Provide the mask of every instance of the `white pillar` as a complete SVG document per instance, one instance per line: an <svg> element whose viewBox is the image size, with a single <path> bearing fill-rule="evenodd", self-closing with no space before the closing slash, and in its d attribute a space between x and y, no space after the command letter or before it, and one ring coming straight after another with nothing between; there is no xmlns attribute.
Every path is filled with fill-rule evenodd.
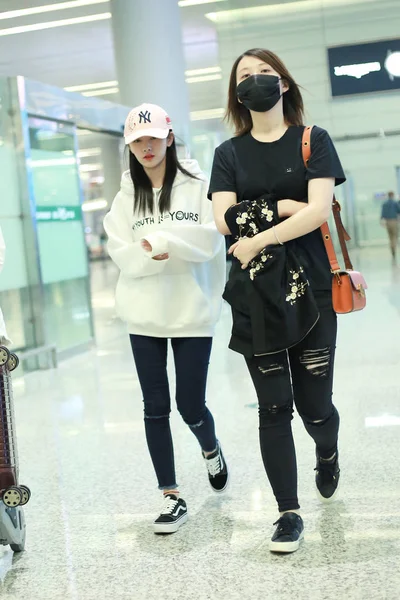
<svg viewBox="0 0 400 600"><path fill-rule="evenodd" d="M189 125L190 121L188 93L185 81L185 64L182 41L180 14L177 0L111 0L112 23L114 38L115 56L121 103L131 108L144 102L157 104L163 107L171 117L175 132L185 143L189 145Z"/></svg>

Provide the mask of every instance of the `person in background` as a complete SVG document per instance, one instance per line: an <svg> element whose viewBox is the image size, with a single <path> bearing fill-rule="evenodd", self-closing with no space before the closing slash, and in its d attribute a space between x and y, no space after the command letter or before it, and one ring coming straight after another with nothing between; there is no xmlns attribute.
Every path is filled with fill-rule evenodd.
<svg viewBox="0 0 400 600"><path fill-rule="evenodd" d="M388 198L382 206L381 217L381 224L387 229L392 257L393 263L396 264L397 256L396 258L399 232L400 208L400 202L395 200L395 195L393 191L388 193Z"/></svg>
<svg viewBox="0 0 400 600"><path fill-rule="evenodd" d="M107 257L107 235L104 229L104 225L103 228L103 229L99 236L100 245L101 251L101 257L103 258Z"/></svg>
<svg viewBox="0 0 400 600"><path fill-rule="evenodd" d="M0 306L0 345L7 346L11 343L8 337L4 320L2 312ZM4 263L5 258L5 254L6 248L1 228L0 226L0 272L2 271Z"/></svg>
<svg viewBox="0 0 400 600"><path fill-rule="evenodd" d="M237 283L238 294L243 270L251 277L253 260L261 270L263 261L269 260L265 248L276 248L296 239L296 253L304 266L319 312L319 319L305 338L295 345L279 353L256 353L241 334L245 312L251 310L250 297L243 309L232 310L233 329L230 347L244 355L259 400L259 437L264 466L277 501L280 514L270 545L272 552L290 553L297 550L304 534L304 525L299 511L296 456L291 424L295 405L316 448L316 488L318 496L324 503L334 500L337 494L340 474L338 448L339 414L332 402L332 394L337 326L337 319L332 307L332 275L320 228L330 215L334 186L345 181L343 170L329 134L322 128L314 127L311 136L312 154L306 169L302 161L303 101L299 87L280 59L270 51L258 48L243 53L234 63L230 80L227 117L236 126L236 136L216 148L209 191L214 209L215 220L220 233L231 234L233 227L228 227L228 217L238 203L255 202L267 194L283 221L271 228L249 237L241 236L231 249L235 258L230 272L229 285ZM285 288L275 279L270 280L270 292L286 302ZM290 325L281 317L282 340ZM247 223L249 216L241 214L236 223ZM261 333L269 339L272 331L266 330ZM264 303L264 312L271 311L270 304ZM292 291L299 292L295 281Z"/></svg>
<svg viewBox="0 0 400 600"><path fill-rule="evenodd" d="M215 226L211 206L207 198L207 181L196 160L178 161L175 141L170 118L160 106L145 103L131 111L126 120L124 134L129 151L130 170L123 173L121 187L104 222L110 256L120 270L116 293L116 307L118 316L127 323L134 358L144 400L144 418L147 443L164 501L161 511L154 523L154 533L174 533L188 518L187 505L180 495L175 473L174 454L170 425L170 391L167 373L167 351L170 338L174 356L176 379L176 401L179 412L200 444L211 487L216 492L224 492L228 483L228 469L216 434L213 416L206 406L206 383L214 330L220 314L226 267L224 239Z"/></svg>

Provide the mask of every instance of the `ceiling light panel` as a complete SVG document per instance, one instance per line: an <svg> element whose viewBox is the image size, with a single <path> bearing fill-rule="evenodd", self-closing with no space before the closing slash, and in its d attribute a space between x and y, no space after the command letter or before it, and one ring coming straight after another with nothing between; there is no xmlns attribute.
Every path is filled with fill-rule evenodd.
<svg viewBox="0 0 400 600"><path fill-rule="evenodd" d="M13 10L0 13L0 20L10 19L29 16L39 14L83 7L102 4L108 4L109 0L74 0L65 2L49 4L30 8Z"/></svg>
<svg viewBox="0 0 400 600"><path fill-rule="evenodd" d="M196 77L190 77L186 79L186 83L190 84L197 83L213 81L219 80L223 79L221 74L215 74L213 75L208 75Z"/></svg>
<svg viewBox="0 0 400 600"><path fill-rule="evenodd" d="M98 132L90 131L92 130L82 129L77 129L77 135L80 136L85 136L94 135Z"/></svg>
<svg viewBox="0 0 400 600"><path fill-rule="evenodd" d="M216 108L214 109L195 111L191 112L190 115L191 121L196 121L214 119L220 119L224 116L225 112L225 108Z"/></svg>
<svg viewBox="0 0 400 600"><path fill-rule="evenodd" d="M102 164L98 163L90 163L86 164L82 164L79 166L79 170L82 172L87 172L98 171L102 170Z"/></svg>
<svg viewBox="0 0 400 600"><path fill-rule="evenodd" d="M96 147L94 148L90 148L78 151L78 157L81 158L87 158L91 157L100 156L101 154L101 149L100 147Z"/></svg>
<svg viewBox="0 0 400 600"><path fill-rule="evenodd" d="M283 15L295 13L299 14L308 11L312 11L324 9L343 7L368 2L374 2L377 0L324 0L322 8L321 5L321 0L298 0L293 2L259 6L228 10L217 12L209 13L205 15L208 19L215 23L222 24Z"/></svg>
<svg viewBox="0 0 400 600"><path fill-rule="evenodd" d="M98 198L98 199L90 201L85 202L82 204L82 208L83 212L90 212L100 210L105 208L109 205L108 204L107 200L103 198Z"/></svg>
<svg viewBox="0 0 400 600"><path fill-rule="evenodd" d="M119 89L120 88L116 87L114 88L110 88L91 91L83 92L82 95L88 97L101 96L115 94L119 93Z"/></svg>
<svg viewBox="0 0 400 600"><path fill-rule="evenodd" d="M14 27L0 30L0 36L6 36L49 29L60 27L85 23L89 23L111 19L111 13L102 13L88 16L40 23L24 26Z"/></svg>
<svg viewBox="0 0 400 600"><path fill-rule="evenodd" d="M209 141L209 136L208 136L204 134L198 134L200 135L196 135L193 137L193 141L198 143L207 142Z"/></svg>
<svg viewBox="0 0 400 600"><path fill-rule="evenodd" d="M228 0L180 0L177 4L181 7L187 7L201 5L215 3L224 2Z"/></svg>
<svg viewBox="0 0 400 600"><path fill-rule="evenodd" d="M76 162L76 158L54 158L56 159L30 160L30 166L35 168L42 167L65 166L75 165L77 161Z"/></svg>
<svg viewBox="0 0 400 600"><path fill-rule="evenodd" d="M204 68L200 69L188 70L185 73L186 76L189 77L201 76L206 75L218 73L221 73L221 67L217 66L215 67Z"/></svg>
<svg viewBox="0 0 400 600"><path fill-rule="evenodd" d="M119 82L115 80L113 81L101 82L97 83L87 84L65 87L65 91L74 92L78 92L89 91L99 89L103 89L111 87L117 87Z"/></svg>

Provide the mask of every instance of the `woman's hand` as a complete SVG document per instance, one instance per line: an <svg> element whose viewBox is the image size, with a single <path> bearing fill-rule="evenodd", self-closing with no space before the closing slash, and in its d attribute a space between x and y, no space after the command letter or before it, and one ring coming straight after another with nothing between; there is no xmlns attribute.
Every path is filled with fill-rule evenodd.
<svg viewBox="0 0 400 600"><path fill-rule="evenodd" d="M145 239L144 238L141 242L141 246L144 251L148 252L152 252L152 247L150 243Z"/></svg>
<svg viewBox="0 0 400 600"><path fill-rule="evenodd" d="M259 250L257 250L254 238L250 238L244 237L230 247L228 253L236 257L240 261L243 270L246 269L253 258L258 254Z"/></svg>
<svg viewBox="0 0 400 600"><path fill-rule="evenodd" d="M292 216L307 206L307 203L297 201L288 199L284 199L277 202L278 212L280 218L287 218Z"/></svg>
<svg viewBox="0 0 400 600"><path fill-rule="evenodd" d="M150 243L145 239L144 238L141 242L141 246L144 251L150 253L151 253L153 249ZM168 260L169 258L169 254L167 253L162 253L151 258L154 260L159 261Z"/></svg>
<svg viewBox="0 0 400 600"><path fill-rule="evenodd" d="M163 254L162 254L152 257L153 260L161 261L170 259L169 258L169 254L167 253Z"/></svg>

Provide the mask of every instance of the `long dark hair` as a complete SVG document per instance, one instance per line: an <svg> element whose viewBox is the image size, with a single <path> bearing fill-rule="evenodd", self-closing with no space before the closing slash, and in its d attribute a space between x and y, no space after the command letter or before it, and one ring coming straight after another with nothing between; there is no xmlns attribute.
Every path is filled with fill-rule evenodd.
<svg viewBox="0 0 400 600"><path fill-rule="evenodd" d="M153 215L154 209L154 199L152 183L142 166L128 147L129 153L129 166L131 177L134 187L134 211L143 214L147 212ZM178 159L175 138L171 145L167 147L166 156L166 169L163 184L159 198L159 209L161 214L170 210L171 206L171 197L174 181L177 174L178 170L189 178L199 179L182 167Z"/></svg>
<svg viewBox="0 0 400 600"><path fill-rule="evenodd" d="M283 111L286 123L289 125L303 125L304 113L304 105L302 96L299 87L284 64L278 56L272 52L265 49L257 48L246 51L238 57L233 66L230 78L228 97L228 105L225 118L228 122L233 124L237 136L241 136L250 132L253 126L251 115L250 111L242 104L238 101L237 94L237 69L240 62L245 56L255 57L268 64L276 71L287 85L289 89L283 95Z"/></svg>

